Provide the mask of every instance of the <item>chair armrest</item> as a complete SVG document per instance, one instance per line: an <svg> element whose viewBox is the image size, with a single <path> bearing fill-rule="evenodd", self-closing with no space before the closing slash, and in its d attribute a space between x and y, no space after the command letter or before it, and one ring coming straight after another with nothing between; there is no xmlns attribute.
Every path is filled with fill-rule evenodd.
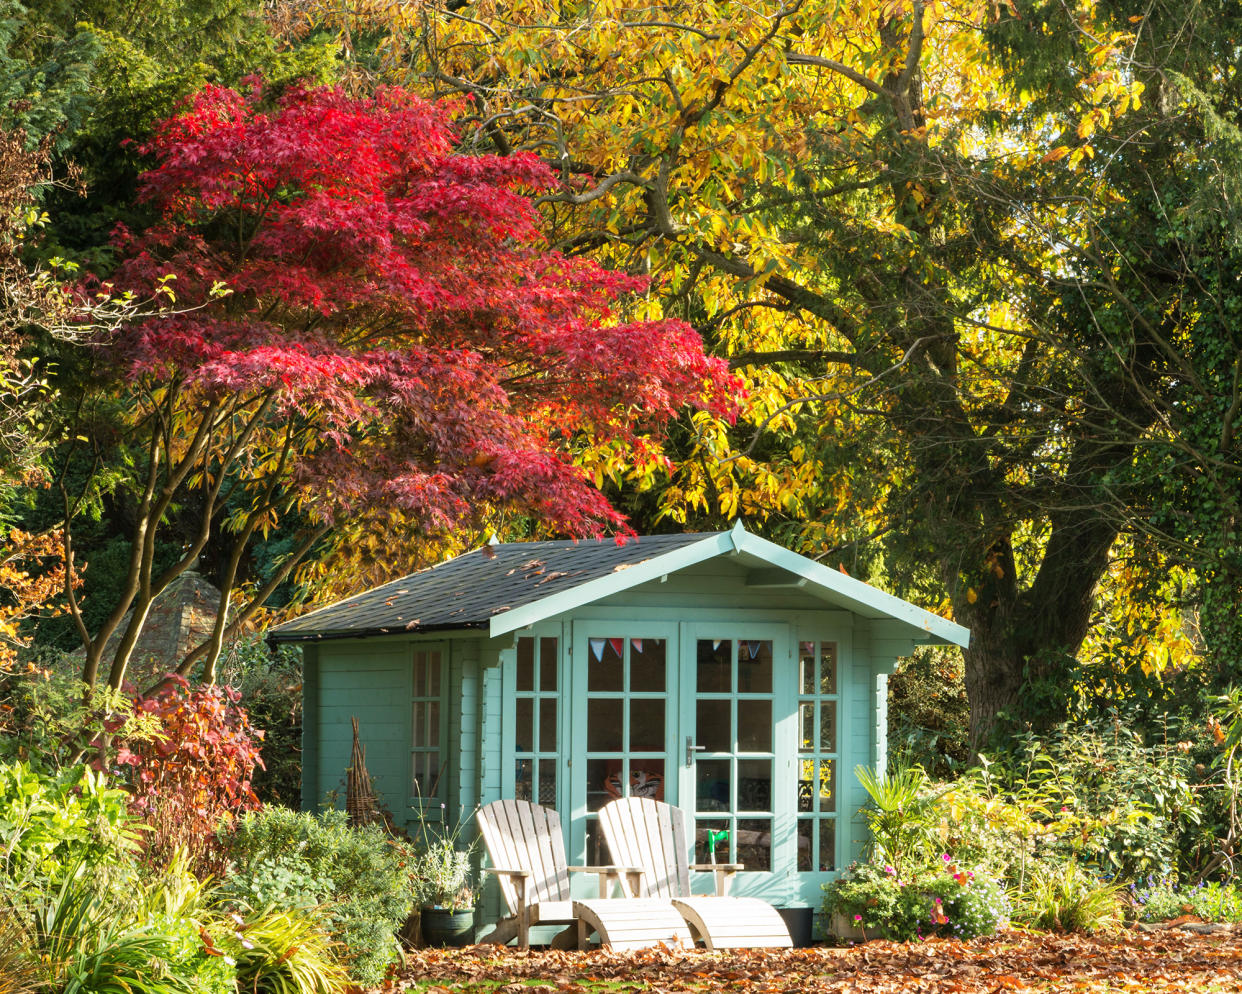
<svg viewBox="0 0 1242 994"><path fill-rule="evenodd" d="M634 867L612 866L568 866L566 869L570 872L577 872L600 873L612 874L642 872L639 868Z"/></svg>
<svg viewBox="0 0 1242 994"><path fill-rule="evenodd" d="M638 896L641 886L642 871L635 867L611 866L571 866L566 868L571 872L578 871L598 874L600 898L609 897L609 891L614 880L620 888L623 897L631 898Z"/></svg>
<svg viewBox="0 0 1242 994"><path fill-rule="evenodd" d="M493 867L481 867L483 873L492 873L520 878L524 879L530 876L530 871L525 870Z"/></svg>
<svg viewBox="0 0 1242 994"><path fill-rule="evenodd" d="M716 871L730 873L734 873L744 870L744 864L695 863L697 864L691 864L690 869L696 871Z"/></svg>

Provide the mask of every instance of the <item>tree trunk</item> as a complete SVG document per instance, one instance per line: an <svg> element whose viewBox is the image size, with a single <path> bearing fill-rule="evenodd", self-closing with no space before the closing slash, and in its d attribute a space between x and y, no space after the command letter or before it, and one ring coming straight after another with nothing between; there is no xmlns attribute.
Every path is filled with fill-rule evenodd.
<svg viewBox="0 0 1242 994"><path fill-rule="evenodd" d="M955 607L958 618L971 629L971 645L964 652L966 688L971 709L970 748L976 754L1004 729L1002 718L1032 724L1038 729L1050 727L1065 717L1066 687L1074 658L1089 629L1096 587L1107 566L1109 551L1118 534L1114 518L1102 509L1084 509L1056 516L1037 575L1028 588L1022 589L1015 576L1015 563L1008 540L996 543L986 554L978 586L960 592ZM967 591L974 591L973 604Z"/></svg>

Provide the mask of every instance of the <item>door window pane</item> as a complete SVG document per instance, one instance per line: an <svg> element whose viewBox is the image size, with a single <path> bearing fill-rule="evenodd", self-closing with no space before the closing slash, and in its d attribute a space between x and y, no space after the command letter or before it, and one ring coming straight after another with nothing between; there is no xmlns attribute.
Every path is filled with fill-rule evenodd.
<svg viewBox="0 0 1242 994"><path fill-rule="evenodd" d="M538 771L539 775L538 788L538 803L545 806L554 807L556 803L556 760L551 758L538 759Z"/></svg>
<svg viewBox="0 0 1242 994"><path fill-rule="evenodd" d="M545 637L540 640L540 690L555 692L557 688L558 648L558 640L553 637Z"/></svg>
<svg viewBox="0 0 1242 994"><path fill-rule="evenodd" d="M695 837L693 851L693 861L697 863L727 863L733 861L732 852L730 822L726 819L713 819L697 819L695 826Z"/></svg>
<svg viewBox="0 0 1242 994"><path fill-rule="evenodd" d="M630 763L628 796L649 797L658 800L664 800L664 781L665 763L663 758L652 757L630 759Z"/></svg>
<svg viewBox="0 0 1242 994"><path fill-rule="evenodd" d="M517 759L515 763L515 799L528 801L532 800L533 778L533 769L535 760L527 757Z"/></svg>
<svg viewBox="0 0 1242 994"><path fill-rule="evenodd" d="M742 693L771 693L773 661L772 653L773 643L769 640L739 640L738 645L738 691Z"/></svg>
<svg viewBox="0 0 1242 994"><path fill-rule="evenodd" d="M666 660L665 639L630 639L630 691L642 693L663 693L666 688Z"/></svg>
<svg viewBox="0 0 1242 994"><path fill-rule="evenodd" d="M598 698L587 700L587 749L593 752L618 752L622 751L623 707L624 701L620 698Z"/></svg>
<svg viewBox="0 0 1242 994"><path fill-rule="evenodd" d="M550 752L555 753L557 746L557 701L555 697L545 697L540 700L539 711L540 718L539 737L539 751L544 752Z"/></svg>
<svg viewBox="0 0 1242 994"><path fill-rule="evenodd" d="M736 849L738 862L742 863L747 871L770 871L772 867L771 853L772 849L771 829L772 823L770 819L738 819Z"/></svg>
<svg viewBox="0 0 1242 994"><path fill-rule="evenodd" d="M820 693L827 695L837 694L837 656L835 644L829 643L823 645L821 654L820 667Z"/></svg>
<svg viewBox="0 0 1242 994"><path fill-rule="evenodd" d="M814 703L804 702L799 705L799 731L800 751L806 752L813 751L815 742L814 733Z"/></svg>
<svg viewBox="0 0 1242 994"><path fill-rule="evenodd" d="M696 766L696 787L697 811L726 811L730 809L731 799L731 760L699 760Z"/></svg>
<svg viewBox="0 0 1242 994"><path fill-rule="evenodd" d="M520 753L533 752L535 748L533 725L533 700L529 698L518 698L515 703L516 707L516 736L515 745L516 751Z"/></svg>
<svg viewBox="0 0 1242 994"><path fill-rule="evenodd" d="M836 701L820 703L820 722L819 749L824 752L836 752Z"/></svg>
<svg viewBox="0 0 1242 994"><path fill-rule="evenodd" d="M824 819L818 821L819 829L819 861L818 870L823 871L835 871L835 830L836 824L835 820Z"/></svg>
<svg viewBox="0 0 1242 994"><path fill-rule="evenodd" d="M699 693L728 693L732 691L732 671L731 658L732 642L728 639L699 639L697 647L697 663L696 688Z"/></svg>
<svg viewBox="0 0 1242 994"><path fill-rule="evenodd" d="M772 750L772 700L745 700L738 702L738 749L744 752L765 752Z"/></svg>
<svg viewBox="0 0 1242 994"><path fill-rule="evenodd" d="M534 691L534 640L526 637L518 639L517 652L517 673L516 686L518 691Z"/></svg>
<svg viewBox="0 0 1242 994"><path fill-rule="evenodd" d="M732 700L699 699L696 708L696 722L697 744L708 752L731 752L733 740L731 721Z"/></svg>
<svg viewBox="0 0 1242 994"><path fill-rule="evenodd" d="M661 699L631 699L629 704L630 714L630 734L629 751L634 752L663 752L665 748L665 702Z"/></svg>
<svg viewBox="0 0 1242 994"><path fill-rule="evenodd" d="M755 811L772 812L771 794L772 772L772 760L738 760L738 786L737 807L738 811Z"/></svg>
<svg viewBox="0 0 1242 994"><path fill-rule="evenodd" d="M819 765L818 787L819 799L818 809L822 812L836 812L836 802L835 762L831 760L822 760Z"/></svg>
<svg viewBox="0 0 1242 994"><path fill-rule="evenodd" d="M586 763L587 793L587 807L589 811L597 811L606 803L616 797L621 796L619 792L615 793L619 780L610 779L620 773L620 761L607 759L588 759Z"/></svg>
<svg viewBox="0 0 1242 994"><path fill-rule="evenodd" d="M816 659L814 650L816 645L812 642L801 642L799 651L800 693L804 695L814 695L816 686L816 673L815 669Z"/></svg>
<svg viewBox="0 0 1242 994"><path fill-rule="evenodd" d="M623 690L624 665L623 663L624 639L616 637L590 637L588 641L589 662L588 677L588 692L619 692Z"/></svg>

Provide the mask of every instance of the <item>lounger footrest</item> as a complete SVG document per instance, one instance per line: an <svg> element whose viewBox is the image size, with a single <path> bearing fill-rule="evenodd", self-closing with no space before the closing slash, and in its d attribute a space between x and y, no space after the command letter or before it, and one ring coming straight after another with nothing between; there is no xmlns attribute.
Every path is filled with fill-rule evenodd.
<svg viewBox="0 0 1242 994"><path fill-rule="evenodd" d="M704 896L706 897L674 898L671 903L683 917L696 937L705 943L706 949L749 947L766 947L789 948L793 945L788 928L784 921L771 904L755 898Z"/></svg>
<svg viewBox="0 0 1242 994"><path fill-rule="evenodd" d="M573 912L579 923L579 947L585 948L585 941L592 931L598 933L601 945L619 951L645 948L661 943L673 947L692 948L693 942L690 930L680 913L666 900L646 899L589 899L573 901Z"/></svg>

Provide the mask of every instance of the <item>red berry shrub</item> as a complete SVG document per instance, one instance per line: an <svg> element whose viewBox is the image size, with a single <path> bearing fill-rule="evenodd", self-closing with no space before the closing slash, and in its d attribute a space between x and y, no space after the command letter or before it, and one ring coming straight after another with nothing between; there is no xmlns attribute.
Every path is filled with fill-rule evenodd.
<svg viewBox="0 0 1242 994"><path fill-rule="evenodd" d="M150 830L144 834L149 862L162 866L179 846L185 849L194 867L203 874L219 869L215 838L218 827L241 813L262 807L250 784L255 766L263 767L259 747L263 732L252 728L246 711L238 704L240 696L233 688L211 685L192 688L184 678L171 675L161 691L135 701L135 711L156 721L156 730L150 737L128 742L118 750L117 761L132 768L132 811L144 820Z"/></svg>

